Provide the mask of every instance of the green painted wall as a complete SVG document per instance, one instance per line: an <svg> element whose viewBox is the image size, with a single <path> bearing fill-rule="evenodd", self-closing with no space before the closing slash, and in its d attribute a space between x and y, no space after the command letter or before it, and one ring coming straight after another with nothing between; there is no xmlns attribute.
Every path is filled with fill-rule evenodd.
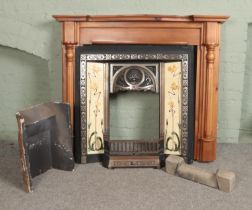
<svg viewBox="0 0 252 210"><path fill-rule="evenodd" d="M49 77L48 66L48 62L36 56L14 49L7 47L0 46L0 101L0 139L11 140L17 138L17 125L15 117L15 113L19 110L23 109L29 106L46 101L50 101Z"/></svg>
<svg viewBox="0 0 252 210"><path fill-rule="evenodd" d="M61 66L60 62L61 56L60 41L60 26L52 17L53 14L146 14L168 14L172 15L205 14L219 14L230 15L231 17L222 27L220 78L220 91L218 129L218 142L238 142L241 127L243 129L242 108L250 99L243 97L244 81L244 76L248 70L248 58L246 62L246 54L252 50L247 48L248 24L252 22L252 0L187 0L136 0L132 1L128 0L77 0L73 1L65 0L22 0L14 0L10 1L6 0L0 0L0 44L7 47L16 48L16 51L1 47L0 60L1 81L0 138L16 139L16 126L12 118L17 110L29 105L34 104L47 99L59 100L61 93ZM14 55L22 53L17 50L29 53L27 62L21 62L14 58ZM32 83L34 76L38 84L47 84L46 90L38 88L33 88L34 83ZM30 66L29 71L23 71L27 68L21 66L30 61ZM11 66L16 67L14 72L4 70ZM20 97L20 91L23 95L28 94L25 100ZM16 90L15 95L8 94L10 90ZM22 84L17 81L18 78L22 78ZM248 124L247 128L252 131L252 127ZM9 88L10 84L17 86ZM44 64L36 65L39 61ZM5 75L6 79L1 79ZM17 78L14 82L12 78ZM30 85L31 89L26 87ZM12 76L7 75L13 73Z"/></svg>
<svg viewBox="0 0 252 210"><path fill-rule="evenodd" d="M159 138L159 94L152 93L148 92L121 92L114 94L110 95L110 140L133 140L142 139L151 140Z"/></svg>
<svg viewBox="0 0 252 210"><path fill-rule="evenodd" d="M247 50L246 59L246 63L244 77L244 78L243 98L242 103L242 112L240 130L240 140L243 144L244 143L252 142L252 23L250 23L248 29Z"/></svg>

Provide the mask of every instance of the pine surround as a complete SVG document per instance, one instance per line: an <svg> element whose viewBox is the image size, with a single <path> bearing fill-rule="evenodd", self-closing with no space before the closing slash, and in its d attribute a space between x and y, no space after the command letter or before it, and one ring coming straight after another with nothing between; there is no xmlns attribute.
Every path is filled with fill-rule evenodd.
<svg viewBox="0 0 252 210"><path fill-rule="evenodd" d="M220 25L227 20L229 16L211 16L201 15L179 16L151 15L124 15L102 16L76 15L55 15L54 18L61 23L62 29L62 88L62 93L63 101L70 103L71 109L71 122L73 127L74 120L75 64L75 47L85 44L148 44L171 45L192 45L197 46L196 77L195 126L194 159L200 161L212 161L216 159L217 118L218 92L219 54L220 44Z"/></svg>

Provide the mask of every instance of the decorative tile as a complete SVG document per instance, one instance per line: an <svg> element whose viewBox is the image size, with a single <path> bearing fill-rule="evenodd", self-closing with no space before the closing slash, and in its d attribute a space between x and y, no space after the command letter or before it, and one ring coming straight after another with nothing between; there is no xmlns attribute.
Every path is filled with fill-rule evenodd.
<svg viewBox="0 0 252 210"><path fill-rule="evenodd" d="M105 64L99 63L88 62L87 65L87 154L99 154L104 153L103 131L104 125L104 78Z"/></svg>

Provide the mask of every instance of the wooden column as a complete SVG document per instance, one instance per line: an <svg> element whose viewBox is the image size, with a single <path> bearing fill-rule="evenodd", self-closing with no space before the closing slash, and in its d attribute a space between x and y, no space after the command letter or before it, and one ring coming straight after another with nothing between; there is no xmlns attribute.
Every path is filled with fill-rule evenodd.
<svg viewBox="0 0 252 210"><path fill-rule="evenodd" d="M64 42L66 43L63 43L65 47L65 54L66 68L64 72L63 73L63 77L64 83L63 81L64 87L62 88L66 88L66 89L63 94L63 100L64 102L68 102L70 105L70 112L71 124L73 127L74 123L74 91L74 84L75 76L74 71L75 73L74 67L74 63L75 47L75 43L68 42Z"/></svg>
<svg viewBox="0 0 252 210"><path fill-rule="evenodd" d="M215 130L217 126L217 122L215 120L215 113L217 113L217 107L214 106L217 95L216 94L217 90L215 84L216 82L214 76L215 71L214 67L215 53L214 55L215 48L215 44L208 44L206 47L207 51L206 60L207 66L206 70L206 74L205 99L205 111L204 128L203 137L201 140L200 160L203 161L210 161L216 159L216 139Z"/></svg>
<svg viewBox="0 0 252 210"><path fill-rule="evenodd" d="M200 138L199 159L201 161L211 161L216 159L216 144L217 134L216 130L217 128L217 124L218 102L217 104L218 96L218 66L215 62L219 44L219 24L210 22L205 24L207 33L206 32L205 43L206 41L205 48L206 55L205 63L206 63L203 74L204 76L204 80L203 101L202 105L204 114L201 116L203 117L202 124L203 122L202 129L202 137Z"/></svg>
<svg viewBox="0 0 252 210"><path fill-rule="evenodd" d="M76 30L76 24L71 21L67 21L62 24L62 51L63 55L62 72L62 95L63 101L69 103L70 105L70 113L71 125L73 129L74 123L74 102L75 86L74 88L75 80L75 46L77 45Z"/></svg>

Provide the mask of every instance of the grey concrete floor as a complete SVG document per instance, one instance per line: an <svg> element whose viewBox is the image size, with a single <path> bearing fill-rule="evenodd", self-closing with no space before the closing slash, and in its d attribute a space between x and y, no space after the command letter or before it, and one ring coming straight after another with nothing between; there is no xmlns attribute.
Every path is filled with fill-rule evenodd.
<svg viewBox="0 0 252 210"><path fill-rule="evenodd" d="M24 210L36 210L41 209L45 210L98 209L108 209L113 210L128 209L132 210L165 209L177 210L184 209L210 209L219 210L232 209L236 210L245 209L252 210L252 144L219 144L217 151L218 157L216 161L212 163L199 163L195 162L194 165L214 171L218 168L228 169L234 171L237 176L237 180L235 188L232 193L227 193L174 176L165 173L164 171L155 169L119 169L109 170L102 167L99 163L84 165L76 165L75 171L71 172L60 171L53 169L44 174L37 177L33 180L35 191L29 194L23 190L23 185L19 169L18 152L18 146L15 142L0 141L0 210L8 210L13 209Z"/></svg>

